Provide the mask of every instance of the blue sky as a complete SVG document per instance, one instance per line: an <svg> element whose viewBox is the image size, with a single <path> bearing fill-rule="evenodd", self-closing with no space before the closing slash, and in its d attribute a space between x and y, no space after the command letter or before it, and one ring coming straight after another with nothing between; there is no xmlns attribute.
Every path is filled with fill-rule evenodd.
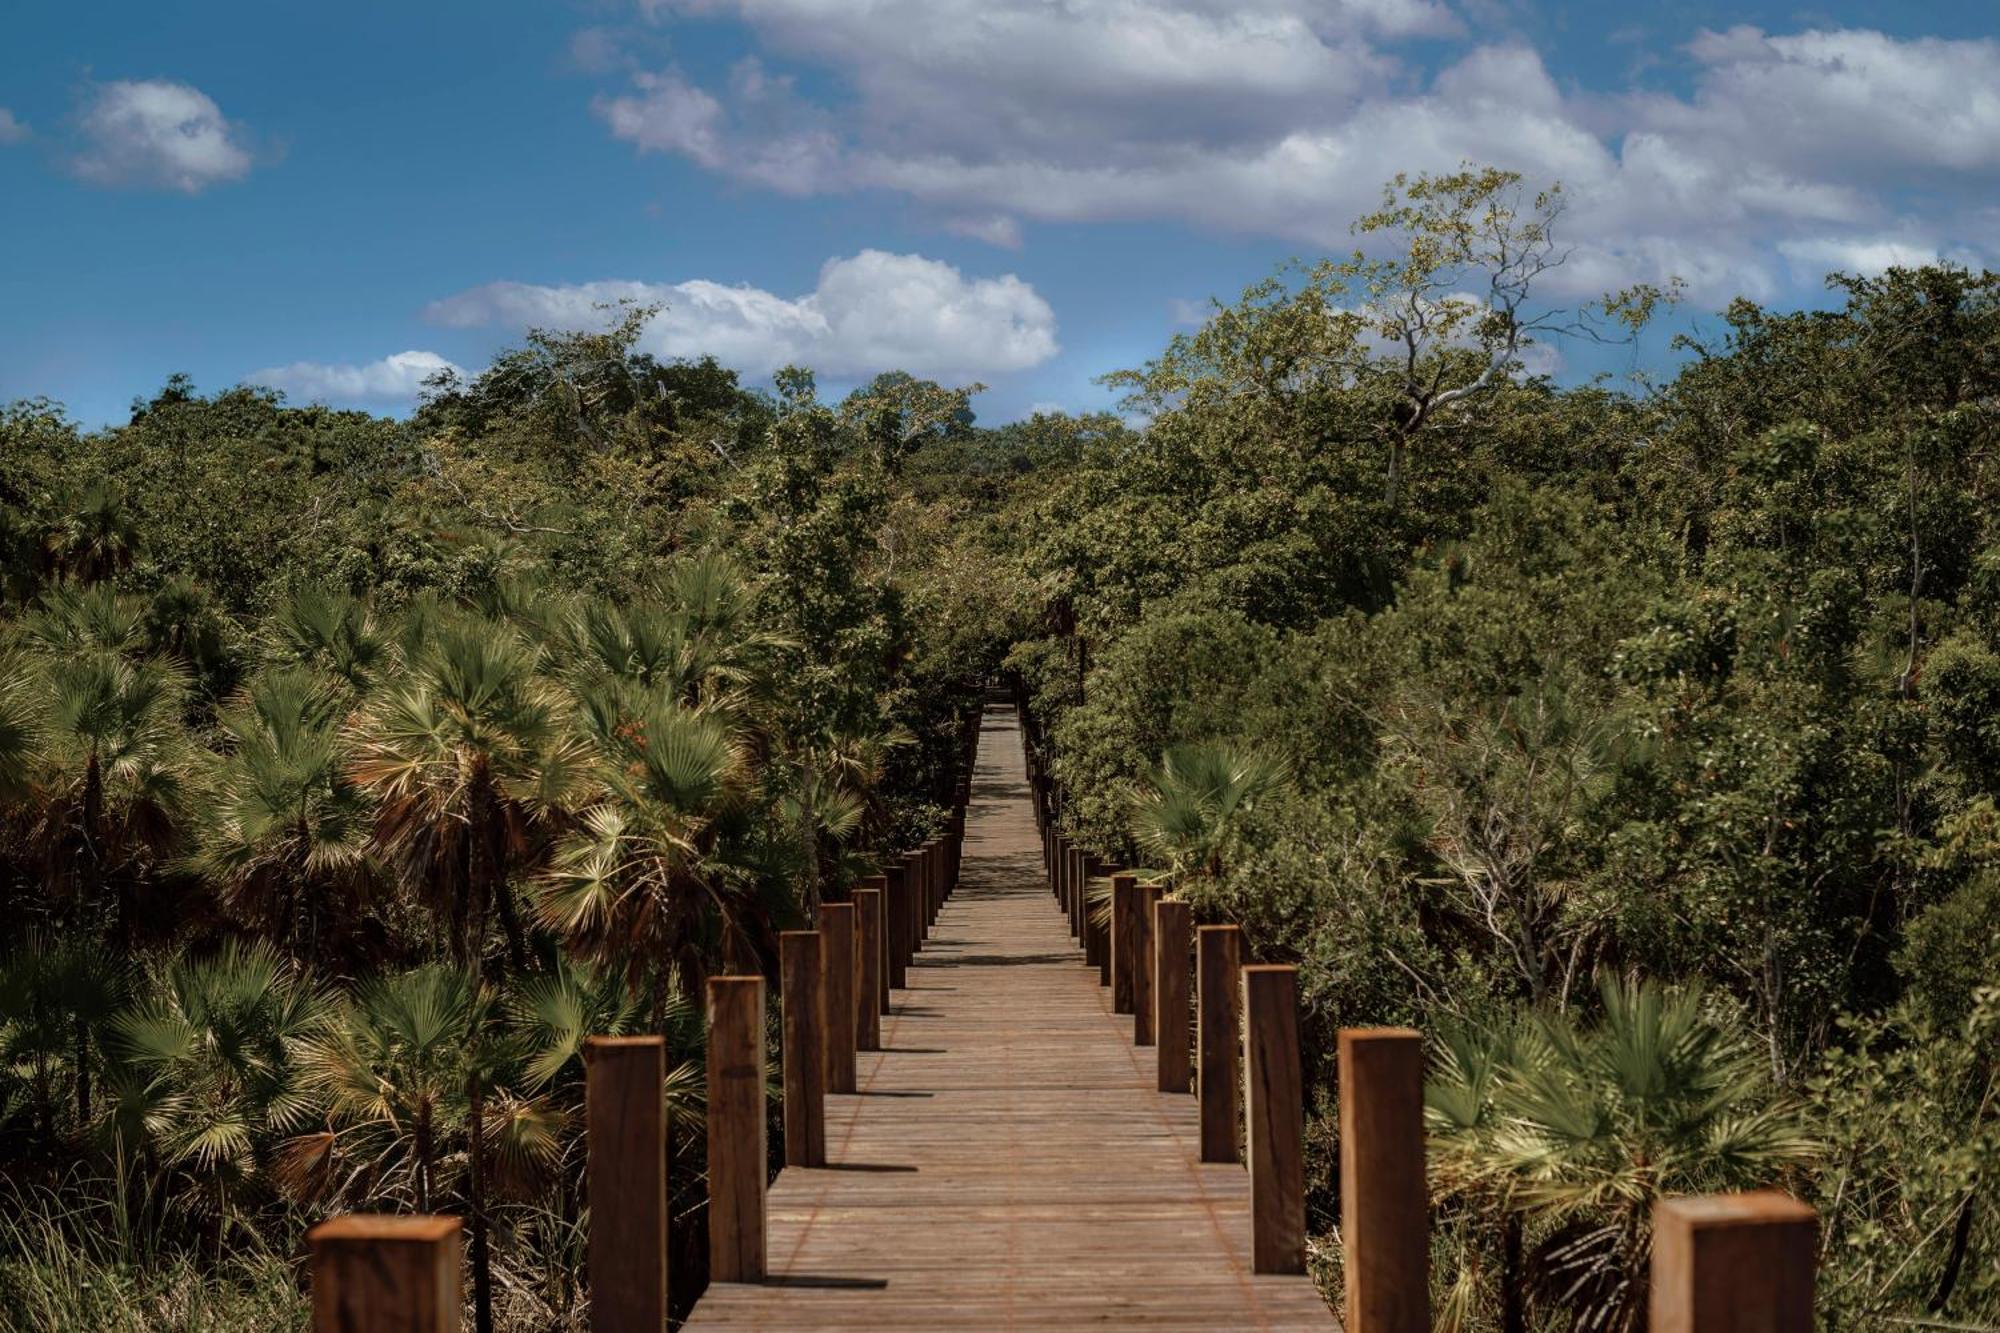
<svg viewBox="0 0 2000 1333"><path fill-rule="evenodd" d="M711 348L754 380L795 359L836 387L895 365L950 381L985 380L982 420L1110 404L1094 377L1148 358L1208 296L1232 296L1284 258L1346 248L1348 224L1395 169L1449 168L1468 157L1566 183L1573 254L1552 294L1563 299L1640 279L1686 278L1695 314L1742 292L1780 305L1819 301L1821 273L1942 257L1984 265L2000 222L2000 14L1990 2L1795 6L1686 0L1642 6L1479 0L441 0L326 5L27 3L0 20L0 399L47 394L92 425L112 421L178 370L207 390L254 378L310 399L400 413L435 365L476 368L526 327L601 320L598 303L624 296L666 306L646 344L665 355ZM1567 374L1602 366L1572 352Z"/></svg>

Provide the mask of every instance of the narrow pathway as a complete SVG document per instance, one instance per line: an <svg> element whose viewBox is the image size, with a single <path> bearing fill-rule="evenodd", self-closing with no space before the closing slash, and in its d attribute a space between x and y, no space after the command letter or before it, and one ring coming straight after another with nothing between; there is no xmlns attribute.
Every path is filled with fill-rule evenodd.
<svg viewBox="0 0 2000 1333"><path fill-rule="evenodd" d="M769 1279L763 1284L712 1284L687 1326L704 1329L1333 1329L1337 1323L1307 1278L1250 1275L1248 1174L1241 1166L1199 1163L1195 1099L1156 1092L1152 1050L1132 1047L1132 1019L1111 1014L1109 996L1082 965L1043 876L1014 713L992 707L983 719L960 883L884 1020L883 1051L861 1055L859 1094L828 1096L828 1168L785 1168L769 1192Z"/></svg>

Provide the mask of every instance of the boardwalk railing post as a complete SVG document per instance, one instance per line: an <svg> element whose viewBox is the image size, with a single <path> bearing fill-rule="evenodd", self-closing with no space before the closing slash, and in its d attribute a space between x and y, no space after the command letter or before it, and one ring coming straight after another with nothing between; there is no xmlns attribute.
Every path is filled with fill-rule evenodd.
<svg viewBox="0 0 2000 1333"><path fill-rule="evenodd" d="M1137 893L1137 876L1122 874L1112 879L1111 950L1111 985L1114 1014L1129 1014L1133 1012L1133 977L1137 939L1134 916Z"/></svg>
<svg viewBox="0 0 2000 1333"><path fill-rule="evenodd" d="M312 1326L315 1333L458 1333L461 1313L461 1226L457 1217L349 1214L323 1221L308 1232L312 1275Z"/></svg>
<svg viewBox="0 0 2000 1333"><path fill-rule="evenodd" d="M824 1067L825 1001L822 978L822 936L816 931L789 931L780 933L781 974L783 1117L786 1164L817 1168L825 1164Z"/></svg>
<svg viewBox="0 0 2000 1333"><path fill-rule="evenodd" d="M903 862L906 881L909 887L910 913L906 923L909 933L906 945L906 957L913 963L927 935L926 918L926 889L923 858L917 850L904 853Z"/></svg>
<svg viewBox="0 0 2000 1333"><path fill-rule="evenodd" d="M1243 967L1246 1138L1249 1162L1252 1234L1252 1268L1255 1273L1303 1273L1305 1269L1304 1170L1304 1113L1299 1033L1297 968L1289 966L1263 965Z"/></svg>
<svg viewBox="0 0 2000 1333"><path fill-rule="evenodd" d="M1133 908L1132 1010L1134 1015L1134 1046L1150 1046L1155 1043L1154 983L1155 979L1154 906L1163 899L1164 888L1160 884L1147 883L1139 886Z"/></svg>
<svg viewBox="0 0 2000 1333"><path fill-rule="evenodd" d="M853 896L856 926L856 966L855 973L857 1025L856 1046L859 1051L880 1050L881 1017L887 1010L888 993L884 949L882 893L876 886L855 889Z"/></svg>
<svg viewBox="0 0 2000 1333"><path fill-rule="evenodd" d="M1342 1218L1348 1333L1425 1333L1430 1327L1428 1296L1429 1227L1423 1116L1424 1058L1421 1035L1410 1029L1343 1029L1338 1036L1338 1059Z"/></svg>
<svg viewBox="0 0 2000 1333"><path fill-rule="evenodd" d="M910 933L911 891L906 870L898 863L892 862L885 867L884 880L887 887L885 902L885 946L888 970L887 983L890 989L903 989L907 986L908 944Z"/></svg>
<svg viewBox="0 0 2000 1333"><path fill-rule="evenodd" d="M1159 900L1154 905L1153 949L1155 958L1154 1003L1154 1036L1157 1046L1158 1089L1163 1092L1187 1093L1191 1085L1192 1032L1189 1009L1189 972L1192 947L1190 905L1183 900Z"/></svg>
<svg viewBox="0 0 2000 1333"><path fill-rule="evenodd" d="M820 978L824 1002L824 1022L825 1090L837 1093L853 1093L856 1087L857 1015L855 940L855 907L850 903L830 903L820 906L819 931L822 938Z"/></svg>
<svg viewBox="0 0 2000 1333"><path fill-rule="evenodd" d="M585 1041L587 1182L590 1216L587 1251L592 1329L600 1333L665 1327L668 1293L668 1221L664 1082L666 1069L665 1041L659 1036L590 1037Z"/></svg>
<svg viewBox="0 0 2000 1333"><path fill-rule="evenodd" d="M1766 1192L1660 1199L1654 1206L1649 1328L1652 1333L1811 1333L1813 1326L1814 1272L1817 1220L1812 1208L1780 1192Z"/></svg>
<svg viewBox="0 0 2000 1333"><path fill-rule="evenodd" d="M708 981L707 1122L709 1198L710 1277L716 1282L757 1282L766 1275L766 1148L764 1020L764 983L761 977L714 977Z"/></svg>
<svg viewBox="0 0 2000 1333"><path fill-rule="evenodd" d="M1201 1161L1213 1163L1238 1163L1238 1064L1241 933L1236 925L1218 925L1199 928L1197 968L1198 1085Z"/></svg>

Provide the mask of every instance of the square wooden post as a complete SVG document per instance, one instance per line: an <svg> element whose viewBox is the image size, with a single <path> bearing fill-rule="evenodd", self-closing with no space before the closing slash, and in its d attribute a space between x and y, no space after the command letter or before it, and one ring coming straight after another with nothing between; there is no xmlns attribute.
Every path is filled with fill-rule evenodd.
<svg viewBox="0 0 2000 1333"><path fill-rule="evenodd" d="M856 926L856 1046L859 1051L880 1050L881 1017L887 1010L887 974L884 959L882 896L880 889L864 887L855 889L853 896Z"/></svg>
<svg viewBox="0 0 2000 1333"><path fill-rule="evenodd" d="M1049 861L1048 868L1051 890L1058 902L1063 903L1067 902L1067 838L1059 832L1053 832L1047 840Z"/></svg>
<svg viewBox="0 0 2000 1333"><path fill-rule="evenodd" d="M1431 1323L1428 1301L1429 1228L1423 1114L1424 1056L1421 1035L1411 1029L1343 1029L1338 1036L1338 1062L1343 1246L1347 1297L1346 1328L1352 1333L1427 1333Z"/></svg>
<svg viewBox="0 0 2000 1333"><path fill-rule="evenodd" d="M1162 1092L1183 1093L1190 1092L1192 1067L1192 1031L1190 1018L1191 910L1187 901L1161 899L1154 904L1153 950L1155 959L1153 1033L1157 1048L1158 1089Z"/></svg>
<svg viewBox="0 0 2000 1333"><path fill-rule="evenodd" d="M457 1217L347 1214L324 1221L310 1230L313 1333L458 1333L461 1313L461 1225Z"/></svg>
<svg viewBox="0 0 2000 1333"><path fill-rule="evenodd" d="M909 956L913 963L928 935L927 916L927 902L928 888L925 875L926 865L920 850L913 850L905 854L905 863L910 890L911 906Z"/></svg>
<svg viewBox="0 0 2000 1333"><path fill-rule="evenodd" d="M764 982L761 977L711 977L708 982L707 1121L709 1200L710 1276L716 1282L758 1282L765 1276L767 1264Z"/></svg>
<svg viewBox="0 0 2000 1333"><path fill-rule="evenodd" d="M1259 1273L1305 1273L1304 1167L1304 1117L1296 967L1261 964L1242 968L1245 1026L1245 1123L1250 1175L1253 1271Z"/></svg>
<svg viewBox="0 0 2000 1333"><path fill-rule="evenodd" d="M585 1042L587 1184L590 1222L587 1245L591 1324L596 1333L619 1333L630 1328L665 1328L668 1294L668 1212L664 1082L666 1070L665 1041L660 1036L588 1037Z"/></svg>
<svg viewBox="0 0 2000 1333"><path fill-rule="evenodd" d="M904 989L907 983L908 945L911 929L909 918L912 912L910 887L906 872L900 864L892 863L886 867L884 878L887 888L885 900L885 953L887 961L887 983L890 989Z"/></svg>
<svg viewBox="0 0 2000 1333"><path fill-rule="evenodd" d="M855 990L855 909L851 903L826 903L820 907L819 932L822 938L821 984L824 1001L825 1038L824 1043L826 1092L853 1093L856 1087L857 1012L859 1005Z"/></svg>
<svg viewBox="0 0 2000 1333"><path fill-rule="evenodd" d="M1133 1012L1133 976L1137 941L1135 915L1138 887L1135 875L1126 874L1114 877L1112 882L1111 949L1111 983L1114 1014L1129 1014Z"/></svg>
<svg viewBox="0 0 2000 1333"><path fill-rule="evenodd" d="M1814 1209L1778 1191L1660 1199L1654 1207L1649 1323L1650 1333L1812 1333L1817 1223Z"/></svg>
<svg viewBox="0 0 2000 1333"><path fill-rule="evenodd" d="M824 1066L826 1021L823 976L823 941L819 932L789 931L779 934L781 971L783 1121L786 1164L816 1168L825 1164Z"/></svg>
<svg viewBox="0 0 2000 1333"><path fill-rule="evenodd" d="M1158 884L1143 884L1138 886L1133 908L1133 962L1131 974L1135 1046L1152 1046L1154 1042L1154 1001L1155 953L1153 936L1154 906L1163 899L1164 888Z"/></svg>
<svg viewBox="0 0 2000 1333"><path fill-rule="evenodd" d="M1197 999L1199 1121L1202 1162L1214 1163L1240 1162L1238 1132L1238 1076L1241 931L1234 925L1201 926L1197 932L1198 974Z"/></svg>

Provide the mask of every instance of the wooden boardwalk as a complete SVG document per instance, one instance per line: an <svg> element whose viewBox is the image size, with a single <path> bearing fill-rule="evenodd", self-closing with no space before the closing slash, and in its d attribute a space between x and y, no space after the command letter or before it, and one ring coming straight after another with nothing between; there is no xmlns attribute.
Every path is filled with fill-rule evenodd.
<svg viewBox="0 0 2000 1333"><path fill-rule="evenodd" d="M1200 1164L1195 1098L1156 1092L1153 1051L1132 1046L1132 1017L1112 1015L1110 997L1085 967L1045 882L1013 710L990 708L983 720L959 884L883 1021L883 1050L860 1055L858 1093L826 1097L828 1168L786 1167L769 1190L769 1278L761 1284L713 1283L692 1312L689 1329L1335 1329L1338 1323L1306 1277L1251 1275L1248 1172L1240 1165Z"/></svg>

